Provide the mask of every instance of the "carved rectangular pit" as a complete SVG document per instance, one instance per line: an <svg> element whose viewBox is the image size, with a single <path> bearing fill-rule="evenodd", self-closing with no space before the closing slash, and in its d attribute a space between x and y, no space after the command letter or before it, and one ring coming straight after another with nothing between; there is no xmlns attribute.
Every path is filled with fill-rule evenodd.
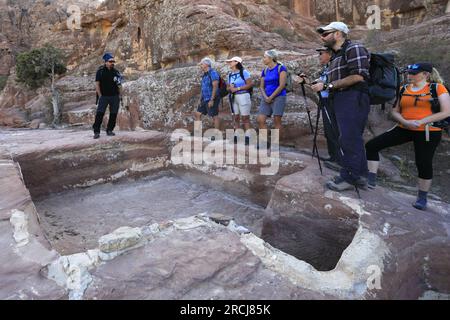
<svg viewBox="0 0 450 320"><path fill-rule="evenodd" d="M122 226L139 227L170 220L188 217L202 213L212 214L217 212L234 218L237 223L247 226L252 232L259 235L264 214L264 208L245 199L234 196L224 191L216 190L209 186L194 183L168 171L141 179L98 185L82 189L75 189L38 198L34 200L44 230L53 247L60 253L65 255L88 250L97 247L98 237L109 233Z"/></svg>
<svg viewBox="0 0 450 320"><path fill-rule="evenodd" d="M300 154L283 153L279 172L273 176L261 176L259 167L243 166L226 166L219 168L202 165L170 166L170 147L164 134L151 132L139 134L131 133L99 143L83 140L73 142L70 134L64 133L60 139L48 145L27 147L26 152L19 152L14 158L21 166L25 183L29 189L40 215L42 226L54 248L64 255L84 251L96 247L98 238L122 226L136 227L202 213L217 213L233 217L236 223L245 227L279 249L309 263L319 270L332 270L343 252L352 240L357 226L357 219L349 212L320 218L316 215L284 216L278 219L267 218L263 221L267 214L266 208L278 179L304 169L304 159ZM285 206L289 207L291 199L283 199Z"/></svg>
<svg viewBox="0 0 450 320"><path fill-rule="evenodd" d="M278 249L310 264L318 271L331 271L336 267L345 249L352 243L359 226L359 214L341 201L324 196L322 186L315 182L317 175L314 169L309 168L302 172L290 175L280 179L272 195L271 200L268 206L271 213L263 222L261 238Z"/></svg>
<svg viewBox="0 0 450 320"><path fill-rule="evenodd" d="M358 218L350 214L345 218L341 218L330 216L324 217L320 217L316 215L299 214L294 216L282 216L264 219L261 238L278 249L310 264L319 271L330 271L334 269L342 255L343 251L350 245L356 233L358 226Z"/></svg>

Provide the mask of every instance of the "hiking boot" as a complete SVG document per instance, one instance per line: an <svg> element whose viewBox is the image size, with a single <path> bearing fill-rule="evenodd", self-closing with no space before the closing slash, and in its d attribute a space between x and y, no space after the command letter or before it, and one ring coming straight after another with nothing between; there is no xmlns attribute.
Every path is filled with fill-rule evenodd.
<svg viewBox="0 0 450 320"><path fill-rule="evenodd" d="M376 173L369 172L367 176L367 185L369 189L375 189L376 187L376 181L377 177Z"/></svg>
<svg viewBox="0 0 450 320"><path fill-rule="evenodd" d="M325 167L334 171L340 172L341 168L341 167L338 163L330 161L325 161L323 162Z"/></svg>
<svg viewBox="0 0 450 320"><path fill-rule="evenodd" d="M427 201L423 199L419 199L413 204L412 205L413 207L419 210L425 211L427 207Z"/></svg>
<svg viewBox="0 0 450 320"><path fill-rule="evenodd" d="M94 133L94 137L92 138L96 139L100 138L100 134L98 133Z"/></svg>
<svg viewBox="0 0 450 320"><path fill-rule="evenodd" d="M355 183L358 188L365 189L367 188L367 183L368 185L366 178L362 177L359 177L356 181L356 183ZM345 180L339 175L334 177L330 180L336 184L338 184Z"/></svg>
<svg viewBox="0 0 450 320"><path fill-rule="evenodd" d="M337 192L348 190L352 190L355 188L354 185L351 184L345 181L342 177L339 176L335 177L326 183L326 186L330 189L334 191L339 191Z"/></svg>
<svg viewBox="0 0 450 320"><path fill-rule="evenodd" d="M368 185L368 183L367 179L363 177L359 177L356 182L357 187L364 189L367 189Z"/></svg>
<svg viewBox="0 0 450 320"><path fill-rule="evenodd" d="M111 131L107 131L107 136L115 136L115 133Z"/></svg>

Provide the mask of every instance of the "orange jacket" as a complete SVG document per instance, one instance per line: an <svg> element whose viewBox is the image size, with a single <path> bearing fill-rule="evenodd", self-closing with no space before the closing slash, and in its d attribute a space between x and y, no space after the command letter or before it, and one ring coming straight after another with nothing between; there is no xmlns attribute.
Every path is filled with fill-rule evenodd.
<svg viewBox="0 0 450 320"><path fill-rule="evenodd" d="M406 95L403 95L400 102L400 108L402 117L406 120L420 120L429 116L433 114L431 107L431 96L429 84L427 84L422 90L416 91L412 91L411 88L412 85L408 85L405 90L404 94L414 95L427 94L426 96L417 98L417 102L415 97ZM448 92L444 85L438 83L437 87L437 91L438 97ZM417 131L425 131L425 125L423 125L416 129L407 129ZM442 131L438 128L430 127L430 131ZM405 128L404 126L400 124L400 127Z"/></svg>

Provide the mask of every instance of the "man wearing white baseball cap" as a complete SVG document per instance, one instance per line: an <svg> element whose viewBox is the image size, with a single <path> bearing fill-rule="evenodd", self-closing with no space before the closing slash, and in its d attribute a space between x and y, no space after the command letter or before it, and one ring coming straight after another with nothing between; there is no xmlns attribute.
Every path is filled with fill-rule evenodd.
<svg viewBox="0 0 450 320"><path fill-rule="evenodd" d="M349 30L348 26L344 23L340 22L333 22L328 25L327 26L318 28L317 31L321 34L327 31L333 31L331 30L340 31L346 34L347 35L349 34Z"/></svg>
<svg viewBox="0 0 450 320"><path fill-rule="evenodd" d="M347 25L341 22L333 22L328 25L317 29L325 46L334 50L328 73L328 83L319 82L311 87L317 92L324 90L329 90L329 107L334 109L339 130L339 145L341 150L338 161L342 168L339 176L327 182L327 187L336 191L350 190L356 186L365 187L368 171L363 134L367 122L370 106L370 101L368 93L368 86L370 62L370 55L367 49L359 43L354 43L348 39L349 29Z"/></svg>
<svg viewBox="0 0 450 320"><path fill-rule="evenodd" d="M244 125L244 129L249 131L250 127L251 95L250 91L253 86L253 82L251 78L250 72L244 69L242 62L243 62L242 58L236 56L230 59L226 60L232 72L228 76L226 81L227 83L227 88L230 93L230 103L232 114L234 118L234 130L240 129L240 120ZM245 136L245 143L249 145L249 137ZM237 144L237 137L235 134L234 141Z"/></svg>

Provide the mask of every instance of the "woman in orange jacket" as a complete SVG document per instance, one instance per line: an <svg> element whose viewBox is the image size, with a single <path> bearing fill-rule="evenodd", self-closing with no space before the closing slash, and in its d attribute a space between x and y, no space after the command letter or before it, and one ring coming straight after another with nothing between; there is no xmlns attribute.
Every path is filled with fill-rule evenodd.
<svg viewBox="0 0 450 320"><path fill-rule="evenodd" d="M425 210L427 206L427 195L431 185L433 174L432 162L435 151L441 140L442 134L442 129L433 126L433 124L450 116L450 97L437 70L429 63L425 62L407 66L408 84L402 90L402 94L396 106L392 111L392 117L399 123L394 128L370 140L366 145L366 152L369 170L368 181L369 188L374 188L376 184L376 175L379 164L379 151L390 147L413 141L415 154L415 161L418 171L418 196L416 201L413 205L416 209ZM438 98L434 103L439 103L441 109L432 111L432 90L436 91Z"/></svg>

